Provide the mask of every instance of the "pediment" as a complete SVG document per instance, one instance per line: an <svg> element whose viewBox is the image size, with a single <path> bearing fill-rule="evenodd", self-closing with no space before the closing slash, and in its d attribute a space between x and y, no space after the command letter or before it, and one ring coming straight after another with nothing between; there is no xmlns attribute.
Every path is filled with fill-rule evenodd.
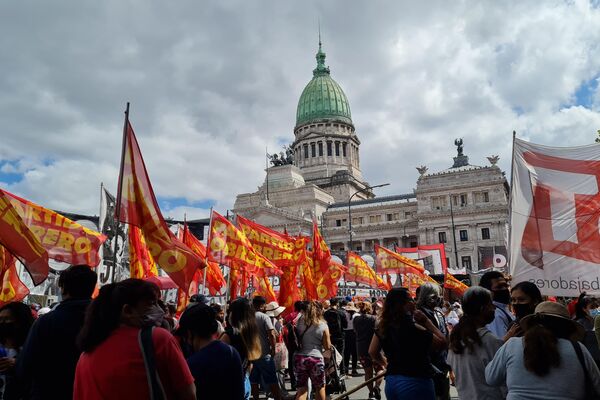
<svg viewBox="0 0 600 400"><path fill-rule="evenodd" d="M270 227L276 230L283 230L277 228L282 228L286 226L296 226L300 224L310 224L310 221L295 215L291 212L271 206L261 206L251 210L245 210L242 215L246 218L250 219L259 224L265 226Z"/></svg>

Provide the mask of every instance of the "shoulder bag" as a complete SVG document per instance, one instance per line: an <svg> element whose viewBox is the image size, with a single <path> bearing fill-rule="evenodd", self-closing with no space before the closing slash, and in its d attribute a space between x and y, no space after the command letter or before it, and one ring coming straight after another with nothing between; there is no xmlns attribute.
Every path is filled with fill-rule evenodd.
<svg viewBox="0 0 600 400"><path fill-rule="evenodd" d="M154 346L152 338L153 326L149 327L143 327L138 334L138 341L142 354L149 386L150 400L166 400L166 395L157 370L155 357Z"/></svg>

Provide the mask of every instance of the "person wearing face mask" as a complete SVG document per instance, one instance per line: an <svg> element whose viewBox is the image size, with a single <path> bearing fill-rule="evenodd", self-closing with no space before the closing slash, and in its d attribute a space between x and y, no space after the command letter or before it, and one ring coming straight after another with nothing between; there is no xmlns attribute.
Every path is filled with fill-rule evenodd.
<svg viewBox="0 0 600 400"><path fill-rule="evenodd" d="M493 358L495 353L502 346L503 341L492 334L485 326L495 318L495 307L492 302L491 294L487 289L476 286L468 289L463 296L463 315L450 334L448 361L455 375L455 386L461 399L476 399L501 400L505 398L506 389L488 385L485 379L485 367Z"/></svg>
<svg viewBox="0 0 600 400"><path fill-rule="evenodd" d="M592 356L597 365L600 365L600 349L596 338L596 334L594 331L594 319L589 312L597 307L597 299L587 295L586 292L582 292L579 297L575 309L575 321L581 325L584 328L585 332L582 342L586 347Z"/></svg>
<svg viewBox="0 0 600 400"><path fill-rule="evenodd" d="M194 379L174 337L167 330L158 327L163 323L164 313L157 303L160 295L160 289L153 283L138 279L128 279L117 283L107 284L101 288L97 297L87 309L84 324L78 338L78 342L82 352L76 367L73 400L134 399L163 399L192 400L196 398Z"/></svg>
<svg viewBox="0 0 600 400"><path fill-rule="evenodd" d="M243 399L245 394L244 381L244 374L239 353L231 346L215 338L218 328L215 309L202 303L189 310L187 318L181 321L182 328L188 332L186 340L193 346L194 352L187 360L191 372L195 380L197 399L204 399L239 400Z"/></svg>
<svg viewBox="0 0 600 400"><path fill-rule="evenodd" d="M15 377L15 365L20 355L21 349L34 321L30 307L20 302L12 302L4 305L0 309L0 400L13 400L22 399L24 394L22 386Z"/></svg>
<svg viewBox="0 0 600 400"><path fill-rule="evenodd" d="M433 283L425 283L418 288L417 293L417 307L433 324L443 334L446 339L448 338L448 331L445 318L439 306L442 302L440 286ZM449 374L450 368L447 362L447 348L432 349L430 356L432 364L436 372L433 378L435 390L436 399L441 400L450 400L450 385Z"/></svg>
<svg viewBox="0 0 600 400"><path fill-rule="evenodd" d="M514 317L510 312L508 308L510 301L510 293L508 284L504 275L498 271L487 271L481 278L479 285L491 291L494 306L496 307L495 312L495 318L487 327L497 338L504 338L513 324Z"/></svg>
<svg viewBox="0 0 600 400"><path fill-rule="evenodd" d="M386 296L380 321L377 326L369 347L369 354L374 362L386 369L385 386L385 395L388 400L435 400L434 386L432 378L434 371L431 364L430 353L432 349L441 349L446 348L447 344L446 338L424 313L416 309L414 301L406 288L393 288ZM382 356L382 349L385 357Z"/></svg>
<svg viewBox="0 0 600 400"><path fill-rule="evenodd" d="M505 340L509 337L518 337L522 336L524 332L520 326L520 321L527 316L533 314L537 305L543 301L541 293L537 286L533 283L528 281L523 281L514 286L511 291L511 307L515 316L515 321L505 336Z"/></svg>

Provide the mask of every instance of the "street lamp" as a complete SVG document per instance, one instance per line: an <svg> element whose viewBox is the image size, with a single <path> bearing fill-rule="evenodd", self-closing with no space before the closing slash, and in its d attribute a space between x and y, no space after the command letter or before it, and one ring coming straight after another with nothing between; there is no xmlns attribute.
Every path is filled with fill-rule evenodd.
<svg viewBox="0 0 600 400"><path fill-rule="evenodd" d="M353 242L352 224L351 205L351 199L357 194L377 188L386 186L390 185L389 183L385 183L383 184L375 185L366 187L357 191L351 195L348 201L348 214L349 246L349 250L353 250L352 246Z"/></svg>

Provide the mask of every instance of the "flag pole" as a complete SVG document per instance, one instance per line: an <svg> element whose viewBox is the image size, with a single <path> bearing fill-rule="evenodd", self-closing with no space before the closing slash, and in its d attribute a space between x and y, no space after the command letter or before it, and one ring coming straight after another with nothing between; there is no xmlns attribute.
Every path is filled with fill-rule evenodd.
<svg viewBox="0 0 600 400"><path fill-rule="evenodd" d="M508 239L507 248L510 249L507 253L507 264L509 268L507 269L510 274L512 247L511 249L512 237L512 226L511 222L512 218L512 196L514 189L514 177L515 155L516 132L517 131L513 130L512 137L512 149L511 172L510 183L509 202L508 209L509 207L508 220ZM536 223L537 221L537 214L536 216ZM492 269L493 267L493 261L492 263Z"/></svg>
<svg viewBox="0 0 600 400"><path fill-rule="evenodd" d="M268 202L269 198L269 169L268 162L269 158L268 149L266 145L265 149L265 153L266 157L265 156L266 175L266 199Z"/></svg>
<svg viewBox="0 0 600 400"><path fill-rule="evenodd" d="M206 282L208 265L208 261L206 261L206 262L203 273L203 291L206 290ZM211 206L210 213L210 217L209 230L212 223L212 208ZM208 252L208 248L209 242L207 242L207 250Z"/></svg>
<svg viewBox="0 0 600 400"><path fill-rule="evenodd" d="M117 257L117 246L120 224L121 210L122 190L126 143L127 135L127 129L129 121L129 111L130 103L127 102L126 106L124 122L122 144L121 160L118 184L117 196L115 206L115 217L116 221L115 230L113 254L112 277L112 281L114 284L116 271Z"/></svg>

